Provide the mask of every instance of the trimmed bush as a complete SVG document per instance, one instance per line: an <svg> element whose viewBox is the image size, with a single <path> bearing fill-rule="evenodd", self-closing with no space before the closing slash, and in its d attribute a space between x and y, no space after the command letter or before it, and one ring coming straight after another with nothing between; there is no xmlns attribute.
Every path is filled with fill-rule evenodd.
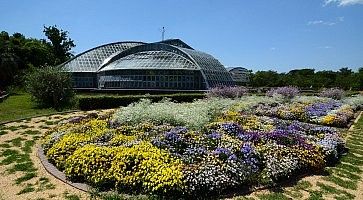
<svg viewBox="0 0 363 200"><path fill-rule="evenodd" d="M161 99L168 98L172 100L172 101L181 102L192 102L196 99L203 99L205 96L205 94L167 94L163 95L146 95L124 96L82 96L78 97L79 101L79 108L82 110L106 109L112 108L116 108L122 106L126 106L141 99L149 99L153 102L157 102L163 100Z"/></svg>
<svg viewBox="0 0 363 200"><path fill-rule="evenodd" d="M27 89L30 93L36 102L42 106L49 107L60 108L70 103L74 95L72 88L72 83L71 79L70 74L66 73L62 68L56 67L45 67L41 68L37 68L27 74L26 79L26 85Z"/></svg>

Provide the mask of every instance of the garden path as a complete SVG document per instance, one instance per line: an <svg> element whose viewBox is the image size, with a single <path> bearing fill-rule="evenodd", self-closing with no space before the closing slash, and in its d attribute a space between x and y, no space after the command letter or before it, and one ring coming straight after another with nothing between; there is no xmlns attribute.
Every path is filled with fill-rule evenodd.
<svg viewBox="0 0 363 200"><path fill-rule="evenodd" d="M0 200L33 199L88 199L89 195L85 192L80 191L61 181L50 175L43 167L37 155L37 149L40 144L40 137L49 129L53 127L61 120L77 116L86 115L92 112L103 114L111 110L98 111L79 112L60 114L50 116L46 116L27 119L0 125Z"/></svg>

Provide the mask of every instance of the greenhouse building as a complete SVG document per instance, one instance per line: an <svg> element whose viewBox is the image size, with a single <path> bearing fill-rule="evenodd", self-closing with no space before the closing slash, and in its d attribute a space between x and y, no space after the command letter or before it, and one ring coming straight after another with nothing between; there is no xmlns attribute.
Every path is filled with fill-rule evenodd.
<svg viewBox="0 0 363 200"><path fill-rule="evenodd" d="M209 54L196 50L177 38L154 43L132 42L117 42L99 46L84 52L74 57L68 61L62 64L66 70L72 73L74 88L79 89L120 90L206 90L213 87L225 85L234 85L234 82L230 74L220 62Z"/></svg>

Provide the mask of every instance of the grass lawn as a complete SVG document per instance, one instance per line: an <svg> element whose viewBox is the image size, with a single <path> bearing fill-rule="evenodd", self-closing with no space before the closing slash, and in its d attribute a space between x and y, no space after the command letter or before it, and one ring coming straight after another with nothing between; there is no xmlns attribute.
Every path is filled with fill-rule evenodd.
<svg viewBox="0 0 363 200"><path fill-rule="evenodd" d="M55 113L59 112L58 111L54 109L48 108L47 109L41 108L37 108L37 107L34 101L32 101L30 94L23 92L19 92L15 94L13 94L7 98L7 99L0 103L0 123L2 122L24 118L29 117L41 115L45 115Z"/></svg>

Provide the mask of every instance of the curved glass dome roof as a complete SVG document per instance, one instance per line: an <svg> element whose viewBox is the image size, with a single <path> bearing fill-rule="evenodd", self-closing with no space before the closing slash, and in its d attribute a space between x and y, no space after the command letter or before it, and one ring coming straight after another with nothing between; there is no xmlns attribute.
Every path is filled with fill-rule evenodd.
<svg viewBox="0 0 363 200"><path fill-rule="evenodd" d="M123 51L132 47L144 44L145 43L139 42L115 42L117 43L104 44L106 45L99 46L82 53L76 56L63 64L62 64L65 68L71 72L97 72L99 67L104 61L108 57L116 52Z"/></svg>
<svg viewBox="0 0 363 200"><path fill-rule="evenodd" d="M208 88L213 87L215 87L221 85L233 85L234 83L229 73L228 72L220 62L212 56L203 52L189 49L185 48L178 48L180 49L188 54L198 65L203 72L204 75L208 83Z"/></svg>
<svg viewBox="0 0 363 200"><path fill-rule="evenodd" d="M121 58L109 64L105 67L100 70L101 71L113 70L122 69L186 69L197 70L198 68L194 63L187 59L175 53L166 51L145 51L141 52L135 53Z"/></svg>
<svg viewBox="0 0 363 200"><path fill-rule="evenodd" d="M75 87L91 87L101 89L130 89L134 88L141 89L193 89L202 90L221 85L234 85L234 82L230 74L219 61L209 54L195 50L184 42L178 39L172 39L153 43L131 42L121 42L108 44L100 46L80 54L63 64L73 75L75 83ZM82 81L88 83L81 83Z"/></svg>

